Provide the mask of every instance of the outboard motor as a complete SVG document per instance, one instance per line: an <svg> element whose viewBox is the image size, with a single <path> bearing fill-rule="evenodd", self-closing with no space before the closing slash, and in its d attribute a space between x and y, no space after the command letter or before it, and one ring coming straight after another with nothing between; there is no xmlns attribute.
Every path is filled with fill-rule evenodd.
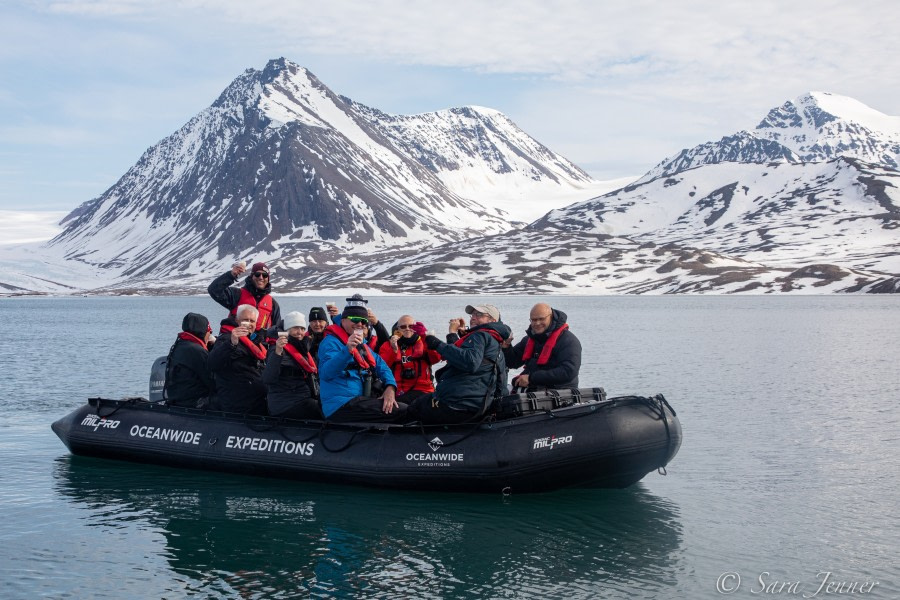
<svg viewBox="0 0 900 600"><path fill-rule="evenodd" d="M149 383L149 402L160 402L165 400L165 389L166 375L168 356L161 356L155 360L152 366Z"/></svg>

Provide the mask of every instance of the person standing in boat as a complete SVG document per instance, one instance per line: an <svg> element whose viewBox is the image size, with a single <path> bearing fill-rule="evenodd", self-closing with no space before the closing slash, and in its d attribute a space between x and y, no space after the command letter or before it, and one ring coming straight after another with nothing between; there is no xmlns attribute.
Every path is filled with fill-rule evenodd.
<svg viewBox="0 0 900 600"><path fill-rule="evenodd" d="M203 315L195 313L187 313L182 322L182 331L178 336L167 357L165 374L164 397L168 405L199 408L206 406L215 391L215 381L208 364L209 354L208 344L211 336L211 330L208 319Z"/></svg>
<svg viewBox="0 0 900 600"><path fill-rule="evenodd" d="M253 305L239 305L235 317L229 317L221 322L221 333L209 355L209 366L215 377L217 391L213 403L213 408L224 411L246 414L267 414L266 395L267 391L261 376L267 355L265 330L256 326L259 312Z"/></svg>
<svg viewBox="0 0 900 600"><path fill-rule="evenodd" d="M233 286L237 279L247 271L242 260L233 266L231 270L216 278L208 287L208 293L215 301L230 311L228 317L235 317L237 306L244 305L256 307L259 313L257 328L266 329L278 325L281 320L279 304L271 296L270 270L264 262L253 263L251 270L242 287L238 288Z"/></svg>
<svg viewBox="0 0 900 600"><path fill-rule="evenodd" d="M530 391L549 388L577 388L582 355L582 344L568 326L566 313L556 309L545 303L538 303L532 308L529 315L530 325L526 332L526 336L514 346L503 348L504 356L508 367L514 369L524 366L522 373L513 378L512 387Z"/></svg>
<svg viewBox="0 0 900 600"><path fill-rule="evenodd" d="M507 370L501 346L511 334L510 328L501 321L501 315L496 306L484 304L466 306L466 313L470 315L470 329L453 344L445 343L435 336L425 336L426 347L437 352L448 364L436 373L437 385L434 393L422 395L411 403L408 410L408 418L428 424L459 423L474 419L483 413L496 398L506 393Z"/></svg>
<svg viewBox="0 0 900 600"><path fill-rule="evenodd" d="M324 332L328 325L328 314L324 308L320 307L313 307L309 313L309 328L306 335L310 342L310 352L315 360L317 358L319 345L324 338Z"/></svg>
<svg viewBox="0 0 900 600"><path fill-rule="evenodd" d="M386 363L391 368L398 385L398 398L407 404L423 394L434 392L432 365L444 360L436 351L427 349L425 345L426 326L409 315L403 315L398 320L395 333L381 346L379 353Z"/></svg>
<svg viewBox="0 0 900 600"><path fill-rule="evenodd" d="M342 312L340 322L327 327L325 337L319 347L319 367L322 408L326 420L341 422L401 422L405 418L406 404L396 402L396 382L387 364L365 342L369 322L367 309L362 305L348 304Z"/></svg>
<svg viewBox="0 0 900 600"><path fill-rule="evenodd" d="M322 415L318 402L318 368L311 352L311 338L306 336L306 321L303 314L297 311L286 314L283 323L286 335L279 335L273 347L269 349L262 378L267 387L267 401L268 411L271 416L295 419L321 419Z"/></svg>

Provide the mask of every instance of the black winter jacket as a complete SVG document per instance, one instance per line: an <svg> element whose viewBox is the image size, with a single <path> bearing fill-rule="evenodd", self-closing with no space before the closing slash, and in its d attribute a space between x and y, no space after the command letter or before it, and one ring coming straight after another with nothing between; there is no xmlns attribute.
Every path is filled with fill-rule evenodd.
<svg viewBox="0 0 900 600"><path fill-rule="evenodd" d="M519 368L524 365L523 373L529 375L529 390L548 388L577 388L582 355L582 348L579 340L569 329L561 333L547 363L542 366L537 364L539 356L551 333L566 323L567 315L563 312L553 308L551 325L545 333L534 335L530 326L527 330L525 337L512 347L503 348L507 366L511 369ZM534 352L527 362L523 360L524 351L529 338L534 340Z"/></svg>
<svg viewBox="0 0 900 600"><path fill-rule="evenodd" d="M285 350L280 357L276 352L273 344L269 349L265 367L261 377L267 388L267 402L269 413L274 416L288 415L294 418L323 418L316 399L312 395L310 375ZM298 344L292 337L288 340L304 357L310 349L310 338L303 338Z"/></svg>
<svg viewBox="0 0 900 600"><path fill-rule="evenodd" d="M209 356L209 367L214 375L217 389L212 407L225 411L247 414L267 414L266 403L266 388L261 378L264 362L260 360L242 343L232 346L231 335L222 333L217 339ZM230 318L222 321L222 325L237 326L237 322ZM259 337L265 336L261 330L253 334Z"/></svg>
<svg viewBox="0 0 900 600"><path fill-rule="evenodd" d="M207 287L208 294L218 303L230 311L234 309L239 305L241 293L240 287L232 287L237 280L229 270L227 272L217 278ZM248 275L243 285L258 302L264 295L271 294L271 286L270 282L263 290L258 289L252 281L252 277ZM280 326L281 322L280 307L273 297L270 323L275 326Z"/></svg>
<svg viewBox="0 0 900 600"><path fill-rule="evenodd" d="M452 409L475 413L483 407L486 396L490 398L502 396L506 393L507 370L500 344L487 330L492 330L498 333L503 339L507 339L511 333L510 327L501 322L493 322L473 328L460 346L442 343L437 346L436 350L447 363L436 375L438 381L434 397L441 403ZM495 375L495 363L498 371Z"/></svg>
<svg viewBox="0 0 900 600"><path fill-rule="evenodd" d="M189 340L177 339L168 358L165 389L167 403L176 406L183 406L196 407L199 399L213 397L215 390L215 382L208 365L209 353L207 349Z"/></svg>

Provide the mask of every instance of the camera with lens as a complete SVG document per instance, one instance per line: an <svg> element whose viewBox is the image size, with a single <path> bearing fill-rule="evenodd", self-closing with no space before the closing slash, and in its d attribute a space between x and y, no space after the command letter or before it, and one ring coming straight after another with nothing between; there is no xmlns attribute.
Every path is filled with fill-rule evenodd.
<svg viewBox="0 0 900 600"><path fill-rule="evenodd" d="M404 367L401 372L401 377L404 379L415 379L416 375L415 369L410 366L408 367Z"/></svg>

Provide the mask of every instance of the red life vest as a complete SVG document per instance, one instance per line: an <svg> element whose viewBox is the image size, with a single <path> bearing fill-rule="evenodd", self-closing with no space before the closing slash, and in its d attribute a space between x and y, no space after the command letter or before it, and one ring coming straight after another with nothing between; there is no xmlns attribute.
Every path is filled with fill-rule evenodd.
<svg viewBox="0 0 900 600"><path fill-rule="evenodd" d="M247 347L256 358L260 360L265 360L267 355L266 348L261 344L256 344L247 336L243 336L238 339L243 345ZM222 325L221 328L222 334L230 334L236 327L232 325Z"/></svg>
<svg viewBox="0 0 900 600"><path fill-rule="evenodd" d="M568 324L566 323L549 335L547 341L543 347L537 361L537 365L545 365L549 360L551 355L562 332L568 329ZM529 337L525 346L522 359L525 363L530 359L534 352L535 344L533 338Z"/></svg>
<svg viewBox="0 0 900 600"><path fill-rule="evenodd" d="M495 331L491 329L476 329L478 330L471 331L465 335L460 338L453 344L458 347L461 347L465 339L471 335L475 333L482 332L489 333L493 337L502 345L504 342L504 340L500 334Z"/></svg>
<svg viewBox="0 0 900 600"><path fill-rule="evenodd" d="M177 335L178 339L183 340L200 345L204 350L208 350L206 343L204 341L190 333L186 332L182 332Z"/></svg>
<svg viewBox="0 0 900 600"><path fill-rule="evenodd" d="M257 324L257 329L266 329L270 324L273 307L273 299L268 293L260 298L258 303L254 295L245 287L240 288L240 297L237 305L230 311L229 316L236 319L237 306L247 304L256 307L259 313Z"/></svg>
<svg viewBox="0 0 900 600"><path fill-rule="evenodd" d="M365 344L359 344L351 351L351 355L362 370L373 369L376 365L376 359L370 347ZM349 339L349 334L340 325L334 324L325 329L325 336L334 335L346 345ZM364 357L358 348L365 348L365 355Z"/></svg>
<svg viewBox="0 0 900 600"><path fill-rule="evenodd" d="M289 341L284 347L288 354L308 373L317 373L318 371L317 366L311 354L309 353L304 357Z"/></svg>
<svg viewBox="0 0 900 600"><path fill-rule="evenodd" d="M424 341L420 336L413 345L406 348L399 346L396 352L388 342L384 344L379 353L384 360L392 369L397 385L398 394L402 394L411 390L420 390L424 392L434 392L434 386L431 365L439 362L443 359L436 351L426 350ZM415 369L416 376L412 378L403 378L403 370L411 367Z"/></svg>

